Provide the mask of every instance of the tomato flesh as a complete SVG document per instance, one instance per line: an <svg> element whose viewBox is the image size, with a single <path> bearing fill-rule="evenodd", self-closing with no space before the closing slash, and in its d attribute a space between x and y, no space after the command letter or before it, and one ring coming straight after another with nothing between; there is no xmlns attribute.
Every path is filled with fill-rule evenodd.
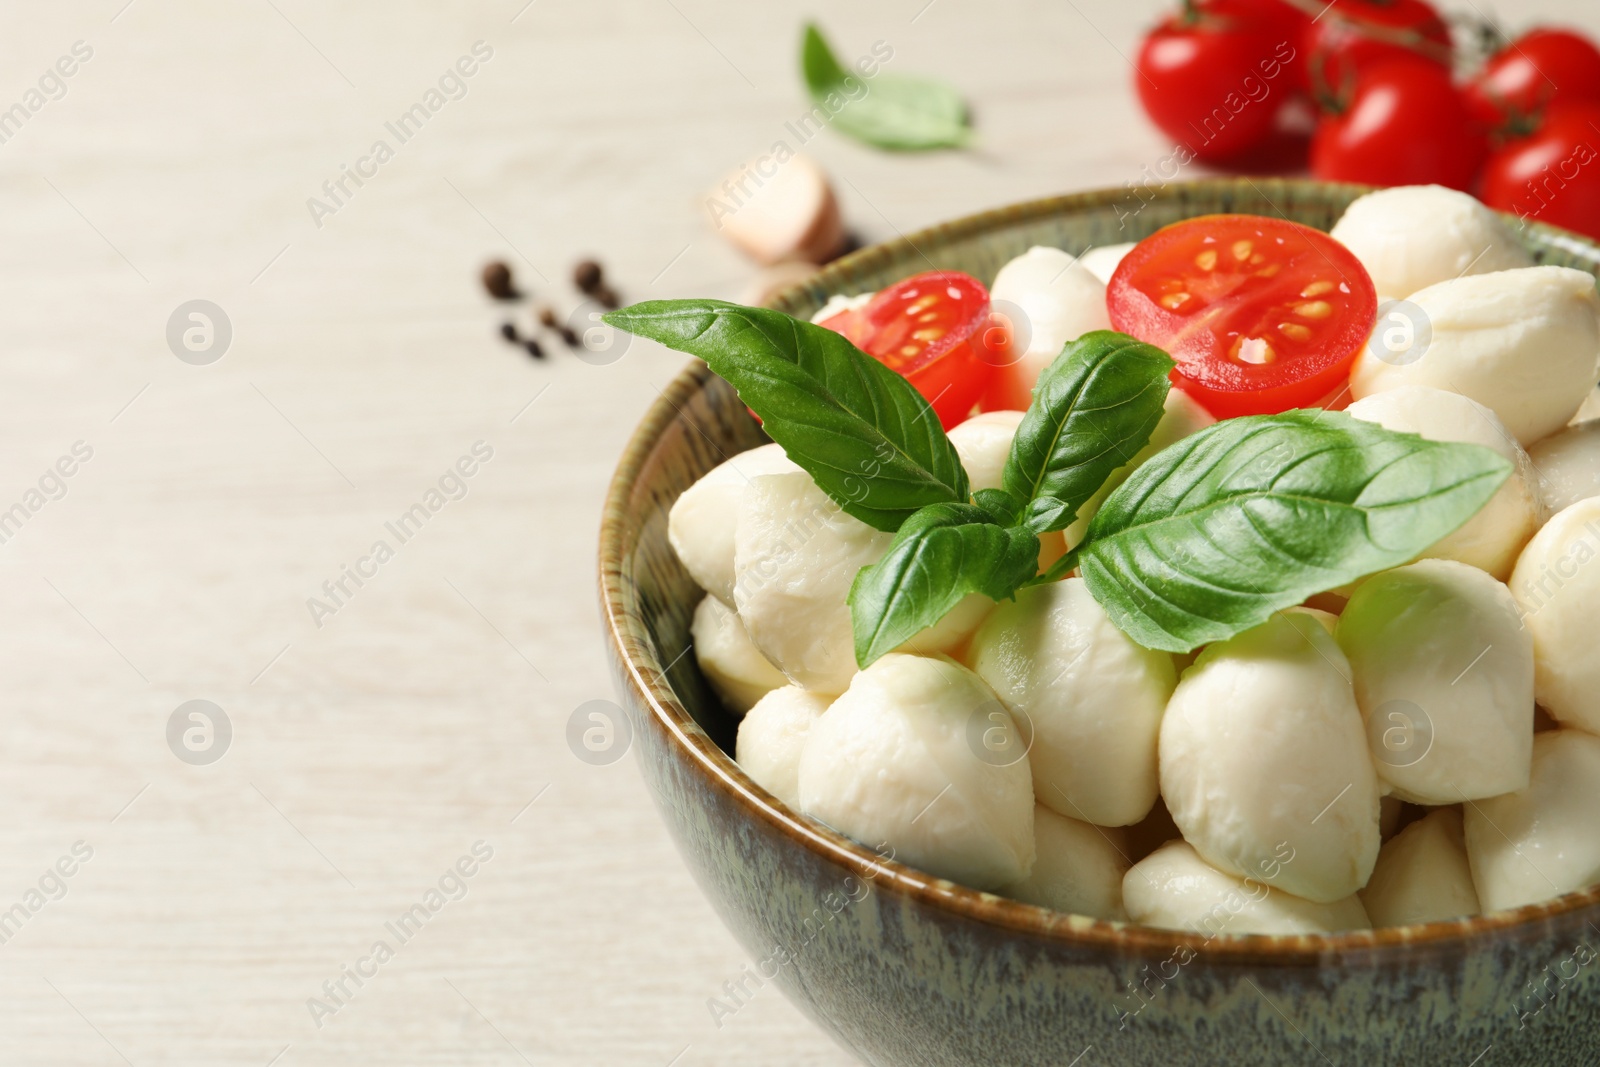
<svg viewBox="0 0 1600 1067"><path fill-rule="evenodd" d="M1108 313L1114 328L1167 351L1177 363L1173 381L1218 418L1271 413L1325 403L1343 389L1352 363L1373 328L1378 303L1372 281L1355 256L1325 233L1280 219L1243 215L1211 215L1183 221L1161 230L1132 249L1112 276L1107 292Z"/></svg>
<svg viewBox="0 0 1600 1067"><path fill-rule="evenodd" d="M987 388L998 361L991 358L986 338L990 317L990 299L986 287L969 275L954 271L931 271L908 277L878 292L866 306L838 313L820 324L847 337L858 347L908 379L930 403L946 429L965 420Z"/></svg>

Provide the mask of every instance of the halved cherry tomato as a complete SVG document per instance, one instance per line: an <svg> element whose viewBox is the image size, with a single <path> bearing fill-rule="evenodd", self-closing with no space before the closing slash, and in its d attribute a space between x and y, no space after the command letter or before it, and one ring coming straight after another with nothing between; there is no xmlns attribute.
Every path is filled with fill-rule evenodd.
<svg viewBox="0 0 1600 1067"><path fill-rule="evenodd" d="M838 313L820 324L849 338L854 344L906 378L927 398L946 429L965 420L988 386L997 362L987 350L985 336L990 318L989 291L972 276L956 271L931 271L906 278L880 291L862 308Z"/></svg>
<svg viewBox="0 0 1600 1067"><path fill-rule="evenodd" d="M1113 327L1167 351L1178 362L1172 380L1218 418L1278 412L1331 400L1343 387L1352 363L1373 328L1378 303L1372 280L1353 254L1325 233L1284 220L1250 215L1213 215L1186 220L1160 230L1130 251L1112 276L1106 296Z"/></svg>

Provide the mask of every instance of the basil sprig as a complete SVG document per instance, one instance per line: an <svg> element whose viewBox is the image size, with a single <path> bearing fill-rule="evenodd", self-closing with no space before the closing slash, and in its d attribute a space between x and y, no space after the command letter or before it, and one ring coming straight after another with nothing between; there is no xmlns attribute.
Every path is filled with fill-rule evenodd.
<svg viewBox="0 0 1600 1067"><path fill-rule="evenodd" d="M751 308L716 300L656 300L638 304L604 315L608 324L704 359L762 419L765 431L845 512L882 531L894 532L921 507L943 503L968 503L968 477L930 405L905 378L863 353L838 333L769 309Z"/></svg>
<svg viewBox="0 0 1600 1067"><path fill-rule="evenodd" d="M805 28L800 62L808 91L816 107L827 114L838 131L872 146L901 152L964 146L970 134L966 104L956 91L931 79L880 72L866 79L843 68L818 28L813 23Z"/></svg>
<svg viewBox="0 0 1600 1067"><path fill-rule="evenodd" d="M1079 567L1090 592L1122 630L1143 646L1181 653L1234 635L1307 597L1410 560L1472 517L1511 474L1511 464L1492 449L1399 433L1334 412L1309 410L1225 420L1156 453L1105 499L1079 544L1042 575L1037 574L1038 534L1066 528L1111 475L1146 445L1162 413L1172 361L1164 352L1123 335L1101 330L1072 342L1042 374L1004 467L1003 488L968 492L968 478L932 410L908 382L833 332L776 312L705 300L648 302L605 315L608 323L704 358L760 417L771 437L849 513L895 536L883 558L858 572L849 596L858 662L863 668L940 620L968 594L1004 600L1024 585L1059 579Z"/></svg>

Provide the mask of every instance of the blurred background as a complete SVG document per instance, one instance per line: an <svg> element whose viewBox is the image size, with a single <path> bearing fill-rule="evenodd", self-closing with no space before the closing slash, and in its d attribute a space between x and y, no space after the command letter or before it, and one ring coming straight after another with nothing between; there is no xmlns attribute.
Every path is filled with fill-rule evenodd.
<svg viewBox="0 0 1600 1067"><path fill-rule="evenodd" d="M303 0L75 0L7 9L0 34L0 382L0 671L7 697L0 743L0 1062L38 1064L377 1064L840 1065L850 1060L769 987L759 987L674 852L620 734L584 739L612 708L592 571L601 500L622 444L684 358L594 325L606 302L692 295L754 300L764 276L707 215L725 177L785 139L828 175L845 231L864 244L1028 197L1214 174L1198 159L1161 174L1175 143L1148 121L1134 88L1142 35L1170 11L1164 0L726 4L702 0L531 0L323 5ZM843 63L877 54L885 74L934 78L964 102L972 124L963 149L888 152L831 129L794 132L812 105L798 60L806 22L819 23ZM1440 1L1456 20L1600 29L1592 0ZM1258 170L1305 166L1301 154L1235 165ZM742 986L733 1016L707 1006Z"/></svg>

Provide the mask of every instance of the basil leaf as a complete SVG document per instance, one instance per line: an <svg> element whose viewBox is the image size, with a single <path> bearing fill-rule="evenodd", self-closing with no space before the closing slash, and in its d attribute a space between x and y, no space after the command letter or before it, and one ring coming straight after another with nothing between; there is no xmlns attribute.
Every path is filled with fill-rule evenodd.
<svg viewBox="0 0 1600 1067"><path fill-rule="evenodd" d="M1018 516L1021 510L1021 502L1004 489L980 489L973 493L974 503L988 514L989 521L1006 526L1016 525Z"/></svg>
<svg viewBox="0 0 1600 1067"><path fill-rule="evenodd" d="M968 478L930 405L906 379L860 351L840 334L773 310L744 307L719 300L651 300L604 315L608 324L704 359L763 421L765 430L846 512L877 529L892 532L919 509L931 504L968 501Z"/></svg>
<svg viewBox="0 0 1600 1067"><path fill-rule="evenodd" d="M1383 569L1405 564L1473 516L1511 474L1512 464L1488 447L1423 440L1334 412L1305 410L1222 421L1165 449L1141 466L1109 497L1091 522L1077 561L1091 593L1123 631L1143 646L1179 653L1232 636L1313 595Z"/></svg>
<svg viewBox="0 0 1600 1067"><path fill-rule="evenodd" d="M858 571L850 593L856 659L863 668L939 621L967 595L978 592L995 600L1007 598L1026 580L1035 574L1040 546L1037 536L1024 528L994 525L984 510L973 505L943 504L921 509L904 524L880 561Z"/></svg>
<svg viewBox="0 0 1600 1067"><path fill-rule="evenodd" d="M815 24L806 26L802 47L801 66L811 98L839 131L875 147L907 151L963 146L970 134L966 107L960 95L943 83L921 78L880 73L867 80L843 68Z"/></svg>
<svg viewBox="0 0 1600 1067"><path fill-rule="evenodd" d="M1076 519L1079 509L1096 493L1112 473L1129 462L1144 447L1161 418L1174 361L1160 349L1115 331L1094 331L1068 344L1040 376L1029 408L1019 426L1002 474L1005 491L1025 503L1018 521L1038 533L1065 529Z"/></svg>

